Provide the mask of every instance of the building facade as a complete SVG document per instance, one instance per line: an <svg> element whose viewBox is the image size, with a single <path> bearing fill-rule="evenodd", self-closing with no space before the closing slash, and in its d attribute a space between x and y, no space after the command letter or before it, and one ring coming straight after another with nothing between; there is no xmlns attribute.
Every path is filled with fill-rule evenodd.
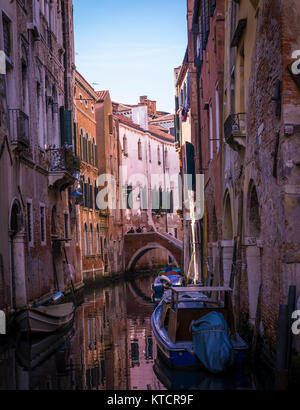
<svg viewBox="0 0 300 410"><path fill-rule="evenodd" d="M75 228L73 222L74 205L70 196L75 182L74 174L79 166L73 150L73 83L74 57L72 1L34 1L1 3L0 34L0 47L5 53L5 74L1 74L1 158L0 163L2 184L4 188L1 198L1 226L3 237L1 241L1 282L0 305L9 308L18 308L56 290L66 290L71 284L71 264L75 269L74 281L79 285L82 281L72 237Z"/></svg>
<svg viewBox="0 0 300 410"><path fill-rule="evenodd" d="M76 243L76 248L81 258L81 266L82 274L85 280L103 275L104 269L104 235L101 228L101 219L97 203L99 167L98 160L98 144L96 128L96 104L98 99L98 95L85 79L76 70L75 79L75 108L76 116L75 120L76 138L76 148L77 154L80 158L80 173L78 190L77 195L77 216L76 235L74 239Z"/></svg>
<svg viewBox="0 0 300 410"><path fill-rule="evenodd" d="M123 211L120 206L119 173L122 158L121 155L121 148L119 140L119 136L118 121L114 118L113 111L113 107L110 96L109 91L97 91L98 98L96 106L96 124L98 147L99 175L111 175L115 183L115 193L108 199L104 196L103 200L108 200L108 205L105 209L100 209L100 218L101 220L100 227L103 238L104 268L106 273L111 273L122 272L124 268L123 253ZM106 181L102 180L98 184L99 190L105 189Z"/></svg>
<svg viewBox="0 0 300 410"><path fill-rule="evenodd" d="M275 347L279 305L287 302L289 286L296 285L298 299L300 295L298 250L299 246L299 193L297 189L300 174L297 159L299 155L299 145L300 91L290 66L296 62L295 50L300 48L300 36L299 27L291 22L299 17L300 10L298 2L267 1L256 1L226 2L226 21L225 52L227 56L224 80L224 102L226 102L224 115L225 151L223 191L225 234L228 240L239 238L237 252L240 262L237 268L237 290L239 294L237 301L241 319L253 326L256 313L259 286L262 285L262 316L260 332L269 345Z"/></svg>

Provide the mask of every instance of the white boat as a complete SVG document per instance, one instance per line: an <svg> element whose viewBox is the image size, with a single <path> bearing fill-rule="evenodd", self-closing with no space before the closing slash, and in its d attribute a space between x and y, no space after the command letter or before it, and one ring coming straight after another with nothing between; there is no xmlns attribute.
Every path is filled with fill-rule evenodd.
<svg viewBox="0 0 300 410"><path fill-rule="evenodd" d="M15 318L16 323L20 332L23 333L52 333L70 324L74 317L75 311L75 307L73 303L64 303L64 304L44 306L27 308L18 312Z"/></svg>

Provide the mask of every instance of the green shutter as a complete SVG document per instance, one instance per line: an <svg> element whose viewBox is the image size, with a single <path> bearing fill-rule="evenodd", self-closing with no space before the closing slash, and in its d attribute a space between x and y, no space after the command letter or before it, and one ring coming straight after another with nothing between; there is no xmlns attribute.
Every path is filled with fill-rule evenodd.
<svg viewBox="0 0 300 410"><path fill-rule="evenodd" d="M83 139L81 134L80 136L80 157L82 161L83 159Z"/></svg>
<svg viewBox="0 0 300 410"><path fill-rule="evenodd" d="M92 164L91 157L91 143L92 142L88 141L88 160L89 164Z"/></svg>
<svg viewBox="0 0 300 410"><path fill-rule="evenodd" d="M59 110L60 112L60 125L61 141L61 145L62 147L65 143L65 136L64 119L64 106L61 106Z"/></svg>
<svg viewBox="0 0 300 410"><path fill-rule="evenodd" d="M70 110L65 110L63 105L60 108L60 119L61 139L61 146L67 145L69 146L73 146L73 134L72 115L72 111Z"/></svg>
<svg viewBox="0 0 300 410"><path fill-rule="evenodd" d="M98 167L98 154L97 145L94 146L95 150L95 167L99 168Z"/></svg>
<svg viewBox="0 0 300 410"><path fill-rule="evenodd" d="M77 155L77 125L74 121L73 125L74 137L74 150L76 157Z"/></svg>
<svg viewBox="0 0 300 410"><path fill-rule="evenodd" d="M92 209L93 209L93 187L94 186L90 185L90 193L89 208Z"/></svg>

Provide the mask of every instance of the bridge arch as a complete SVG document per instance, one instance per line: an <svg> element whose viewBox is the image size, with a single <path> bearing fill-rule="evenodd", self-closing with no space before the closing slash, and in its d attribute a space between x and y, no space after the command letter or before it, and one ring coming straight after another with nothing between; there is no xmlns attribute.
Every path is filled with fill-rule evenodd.
<svg viewBox="0 0 300 410"><path fill-rule="evenodd" d="M157 232L153 232L149 233L127 234L124 238L125 268L128 271L133 270L140 258L148 252L152 250L158 249L164 251L171 259L177 267L181 267L182 261L183 247L182 242L170 236L170 235Z"/></svg>
<svg viewBox="0 0 300 410"><path fill-rule="evenodd" d="M179 267L179 263L177 261L175 257L168 249L161 245L156 243L150 243L137 250L131 258L126 269L126 270L130 270L129 271L134 269L138 261L148 252L155 249L159 249L164 251L166 252L168 256L170 256L172 260L175 264L177 268Z"/></svg>

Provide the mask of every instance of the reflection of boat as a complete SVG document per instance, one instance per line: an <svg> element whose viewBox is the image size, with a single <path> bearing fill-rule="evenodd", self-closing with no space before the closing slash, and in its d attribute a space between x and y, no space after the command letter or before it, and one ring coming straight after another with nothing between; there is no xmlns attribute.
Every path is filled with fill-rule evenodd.
<svg viewBox="0 0 300 410"><path fill-rule="evenodd" d="M59 332L52 334L47 337L40 337L28 340L21 339L17 345L16 354L19 361L22 367L26 370L32 370L38 366L51 356L58 349L71 338L74 334L74 329L72 325Z"/></svg>
<svg viewBox="0 0 300 410"><path fill-rule="evenodd" d="M75 311L75 307L73 303L64 303L64 304L34 307L29 308L19 311L15 317L15 321L17 325L20 332L37 333L50 333L55 332L60 329L65 327L71 323L74 317Z"/></svg>
<svg viewBox="0 0 300 410"><path fill-rule="evenodd" d="M221 390L244 389L249 389L250 385L250 380L248 380L247 375L239 370L225 375L216 375L203 370L172 369L166 365L159 355L155 360L153 368L155 374L160 382L169 390Z"/></svg>
<svg viewBox="0 0 300 410"><path fill-rule="evenodd" d="M195 286L193 287L183 287L173 288L165 293L165 296L156 308L152 315L151 320L152 329L157 342L158 347L167 363L172 367L189 366L206 366L210 371L215 371L214 367L209 368L206 363L221 358L215 367L222 368L221 371L231 364L231 358L240 361L243 357L242 352L248 347L238 334L234 332L234 324L232 311L229 296L230 288L213 287L201 287ZM199 338L191 333L191 326L201 318L205 318L212 312L219 314L229 323L231 333L228 332L228 341L231 350L226 363L224 361L224 353L227 346L223 341L226 330L222 328L213 328L209 329L205 328L200 337L208 337L208 344L203 346L199 350ZM205 293L219 292L218 300L211 300ZM221 291L225 293L225 300L221 303L220 296ZM205 357L212 352L211 357Z"/></svg>
<svg viewBox="0 0 300 410"><path fill-rule="evenodd" d="M184 281L184 277L177 273L179 272L174 270L175 271L167 271L169 272L162 271L160 276L157 277L152 285L152 289L153 293L152 297L153 301L158 302L160 301L163 296L165 290L170 288L171 287L178 287L183 286Z"/></svg>

